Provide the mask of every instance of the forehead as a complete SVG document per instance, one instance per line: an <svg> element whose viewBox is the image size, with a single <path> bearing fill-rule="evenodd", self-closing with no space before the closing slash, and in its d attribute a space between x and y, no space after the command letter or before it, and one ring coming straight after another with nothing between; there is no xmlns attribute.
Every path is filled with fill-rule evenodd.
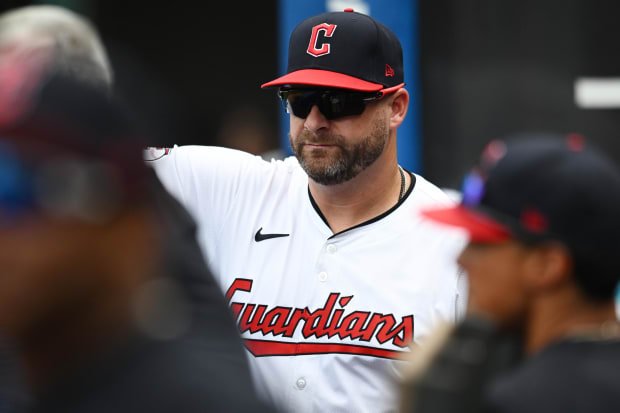
<svg viewBox="0 0 620 413"><path fill-rule="evenodd" d="M511 257L518 258L533 248L515 239L509 239L505 241L492 243L476 242L471 242L467 245L466 250L467 252L475 254L475 258L486 259L492 259L496 258L503 259L507 259ZM508 265L508 261L503 262ZM499 265L502 265L501 260Z"/></svg>

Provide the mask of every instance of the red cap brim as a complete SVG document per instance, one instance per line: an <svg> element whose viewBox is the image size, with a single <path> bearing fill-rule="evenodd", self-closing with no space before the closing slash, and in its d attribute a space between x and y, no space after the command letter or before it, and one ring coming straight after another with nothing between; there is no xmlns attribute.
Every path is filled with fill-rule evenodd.
<svg viewBox="0 0 620 413"><path fill-rule="evenodd" d="M261 88L286 85L300 85L317 86L335 88L340 88L363 91L372 92L381 90L385 87L381 84L366 81L340 73L323 70L311 69L304 69L295 71L269 82L262 85Z"/></svg>
<svg viewBox="0 0 620 413"><path fill-rule="evenodd" d="M435 221L440 223L465 229L469 233L471 242L488 243L496 243L511 239L510 231L504 226L496 221L480 213L471 210L459 205L457 207L438 209L434 209L423 211L422 215Z"/></svg>

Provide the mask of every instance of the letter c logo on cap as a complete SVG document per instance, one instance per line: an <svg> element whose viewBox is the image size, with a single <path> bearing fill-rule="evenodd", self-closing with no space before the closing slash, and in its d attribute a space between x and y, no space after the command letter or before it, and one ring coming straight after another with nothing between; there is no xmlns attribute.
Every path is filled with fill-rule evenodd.
<svg viewBox="0 0 620 413"><path fill-rule="evenodd" d="M330 53L330 43L322 43L320 48L317 48L318 35L322 30L324 33L324 37L332 37L333 34L337 26L333 24L322 23L322 24L317 25L312 28L312 33L308 48L307 53L315 57L319 57Z"/></svg>

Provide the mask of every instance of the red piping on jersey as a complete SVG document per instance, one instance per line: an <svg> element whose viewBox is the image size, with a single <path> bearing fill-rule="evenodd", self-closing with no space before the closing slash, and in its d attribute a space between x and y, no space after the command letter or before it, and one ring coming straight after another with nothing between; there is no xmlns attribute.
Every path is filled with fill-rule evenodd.
<svg viewBox="0 0 620 413"><path fill-rule="evenodd" d="M263 340L245 339L246 348L256 357L267 356L289 356L300 355L323 354L353 354L373 356L382 358L399 359L403 358L404 351L388 350L357 345L322 343L305 343L283 342Z"/></svg>

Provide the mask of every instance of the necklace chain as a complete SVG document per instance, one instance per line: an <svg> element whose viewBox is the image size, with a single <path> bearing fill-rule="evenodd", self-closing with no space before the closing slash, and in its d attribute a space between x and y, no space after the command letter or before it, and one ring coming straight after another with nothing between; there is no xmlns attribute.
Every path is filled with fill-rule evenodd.
<svg viewBox="0 0 620 413"><path fill-rule="evenodd" d="M400 194L399 195L398 201L402 200L405 190L405 174L403 169L399 164L398 166L401 178Z"/></svg>

